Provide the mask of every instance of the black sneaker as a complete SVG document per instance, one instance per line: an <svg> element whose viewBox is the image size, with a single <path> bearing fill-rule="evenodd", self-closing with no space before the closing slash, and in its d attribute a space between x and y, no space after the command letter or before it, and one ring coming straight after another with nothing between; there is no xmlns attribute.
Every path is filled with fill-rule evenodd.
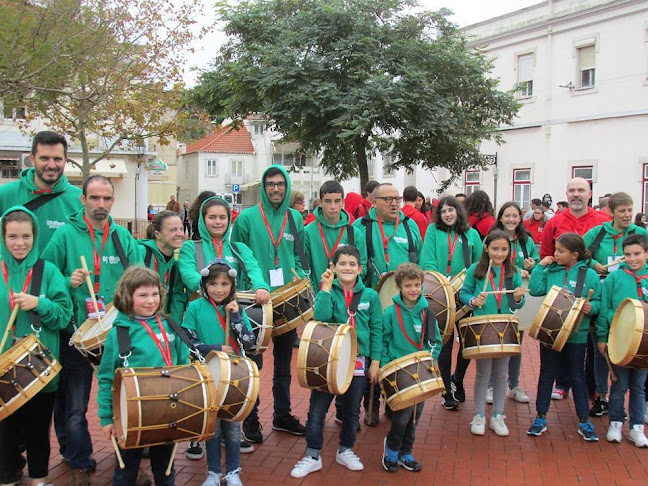
<svg viewBox="0 0 648 486"><path fill-rule="evenodd" d="M263 443L262 427L258 420L247 420L243 422L242 432L243 434L243 439L247 441L247 442L260 444Z"/></svg>
<svg viewBox="0 0 648 486"><path fill-rule="evenodd" d="M598 397L595 400L593 405L589 412L590 416L600 417L608 413L608 401Z"/></svg>
<svg viewBox="0 0 648 486"><path fill-rule="evenodd" d="M459 407L459 405L458 401L454 398L452 394L446 391L443 391L441 398L442 403L446 410L456 411Z"/></svg>
<svg viewBox="0 0 648 486"><path fill-rule="evenodd" d="M305 426L301 424L299 420L293 415L288 414L281 417L274 419L272 428L275 430L280 431L286 432L295 435L300 436L304 436L306 431Z"/></svg>
<svg viewBox="0 0 648 486"><path fill-rule="evenodd" d="M462 383L457 382L453 374L451 377L451 388L452 394L455 400L461 403L464 403L466 398L465 389Z"/></svg>
<svg viewBox="0 0 648 486"><path fill-rule="evenodd" d="M389 460L386 454L386 437L383 442L383 451L382 462L383 468L387 471L391 473L393 473L397 472L398 468L398 461L393 461Z"/></svg>
<svg viewBox="0 0 648 486"><path fill-rule="evenodd" d="M420 472L422 469L422 465L418 462L412 457L399 457L398 464L408 471L416 472Z"/></svg>
<svg viewBox="0 0 648 486"><path fill-rule="evenodd" d="M247 453L252 453L254 450L254 446L250 443L244 440L243 439L240 443L240 453L249 454Z"/></svg>
<svg viewBox="0 0 648 486"><path fill-rule="evenodd" d="M203 449L200 442L191 442L185 452L185 458L193 460L201 460L204 454Z"/></svg>

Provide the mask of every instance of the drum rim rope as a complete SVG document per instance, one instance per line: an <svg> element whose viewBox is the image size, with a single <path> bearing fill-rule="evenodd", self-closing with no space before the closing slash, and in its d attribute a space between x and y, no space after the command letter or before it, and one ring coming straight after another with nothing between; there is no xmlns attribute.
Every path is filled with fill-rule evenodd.
<svg viewBox="0 0 648 486"><path fill-rule="evenodd" d="M520 354L521 350L519 326L519 318L513 314L483 314L485 315L474 316L462 319L459 323L459 331L461 335L463 345L462 354L465 359L477 359L481 358L486 359L490 358L489 354L496 353L505 353L500 356L515 355ZM501 332L493 327L500 339L500 344L493 344L481 345L481 338L483 331L478 335L474 332L471 326L472 324L484 324L492 326L493 322L503 322L506 318L507 322L503 332ZM514 327L517 343L510 343L504 344L503 339L507 329L514 324L518 325ZM476 339L478 345L466 347L466 342L465 337L468 329L472 332ZM480 352L483 348L486 352ZM488 320L483 323L484 319Z"/></svg>

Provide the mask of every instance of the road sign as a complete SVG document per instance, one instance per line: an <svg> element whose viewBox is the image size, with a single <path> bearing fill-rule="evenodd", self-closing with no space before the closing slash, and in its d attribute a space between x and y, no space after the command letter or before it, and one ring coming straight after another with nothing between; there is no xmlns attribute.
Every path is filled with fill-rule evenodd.
<svg viewBox="0 0 648 486"><path fill-rule="evenodd" d="M235 194L240 192L240 184L232 184L231 187L233 193L235 193Z"/></svg>

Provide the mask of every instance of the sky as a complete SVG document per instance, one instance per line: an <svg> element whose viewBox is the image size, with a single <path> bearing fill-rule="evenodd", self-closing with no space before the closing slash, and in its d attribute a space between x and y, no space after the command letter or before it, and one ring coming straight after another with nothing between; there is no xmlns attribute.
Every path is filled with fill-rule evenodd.
<svg viewBox="0 0 648 486"><path fill-rule="evenodd" d="M454 14L450 19L461 27L472 24L535 4L539 3L543 0L419 0L420 5L429 10L437 10L443 7L449 8ZM215 29L194 45L195 51L192 55L188 56L188 63L185 75L185 80L189 87L195 85L199 70L208 70L212 59L219 48L227 39L222 30L222 24ZM215 15L210 0L206 0L205 14L201 23L203 25L209 25L215 21Z"/></svg>

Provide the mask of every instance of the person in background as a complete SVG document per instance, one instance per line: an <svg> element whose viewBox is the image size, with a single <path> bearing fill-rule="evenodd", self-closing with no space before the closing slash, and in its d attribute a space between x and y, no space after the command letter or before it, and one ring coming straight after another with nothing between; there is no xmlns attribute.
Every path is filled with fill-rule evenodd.
<svg viewBox="0 0 648 486"><path fill-rule="evenodd" d="M424 237L428 224L427 218L420 211L420 206L416 209L416 202L420 194L415 186L407 186L403 192L403 205L401 210L406 217L408 217L414 221L418 227L422 238ZM422 202L422 196L421 199L421 204Z"/></svg>
<svg viewBox="0 0 648 486"><path fill-rule="evenodd" d="M179 214L180 210L180 206L178 202L176 201L176 197L172 194L169 201L166 206L166 210L172 211L178 214Z"/></svg>
<svg viewBox="0 0 648 486"><path fill-rule="evenodd" d="M609 206L609 197L611 194L600 199L599 203L598 208L599 211L604 213L611 217L612 213Z"/></svg>
<svg viewBox="0 0 648 486"><path fill-rule="evenodd" d="M525 214L523 218L525 220L531 219L533 215L535 209L539 208L542 209L542 203L541 199L537 198L533 198L530 203L530 208Z"/></svg>
<svg viewBox="0 0 648 486"><path fill-rule="evenodd" d="M536 207L533 212L533 217L524 221L524 227L530 234L533 240L537 244L541 244L542 240L542 233L547 222L546 216L544 212L541 208Z"/></svg>
<svg viewBox="0 0 648 486"><path fill-rule="evenodd" d="M305 197L303 193L296 191L291 191L289 207L299 212L302 216L302 220L304 220L306 216Z"/></svg>
<svg viewBox="0 0 648 486"><path fill-rule="evenodd" d="M189 217L190 206L190 202L187 198L184 202L183 206L180 211L179 216L182 221L184 233L189 237L191 236L191 221Z"/></svg>
<svg viewBox="0 0 648 486"><path fill-rule="evenodd" d="M555 214L553 210L551 208L551 204L547 201L542 201L542 202L541 206L545 214L546 218L547 221L552 218Z"/></svg>
<svg viewBox="0 0 648 486"><path fill-rule="evenodd" d="M200 240L201 238L198 223L199 225L200 213L201 207L204 201L216 195L214 191L202 191L194 201L191 206L189 210L189 219L191 222L191 233L190 238L193 240Z"/></svg>
<svg viewBox="0 0 648 486"><path fill-rule="evenodd" d="M463 203L467 197L466 194L462 193L459 193L455 195L455 199L461 203Z"/></svg>
<svg viewBox="0 0 648 486"><path fill-rule="evenodd" d="M317 198L313 200L312 204L312 208L305 219L304 224L305 226L315 221L316 219L315 213L317 209L320 206L321 202L321 198Z"/></svg>
<svg viewBox="0 0 648 486"><path fill-rule="evenodd" d="M147 218L150 223L153 219L156 213L156 212L152 204L150 204L147 208Z"/></svg>
<svg viewBox="0 0 648 486"><path fill-rule="evenodd" d="M373 193L375 189L380 183L376 181L372 180L367 182L364 188L363 194L363 198L361 204L353 215L354 219L359 219L368 214L374 205L375 201L374 200Z"/></svg>
<svg viewBox="0 0 648 486"><path fill-rule="evenodd" d="M646 228L647 224L646 225L647 221L646 216L644 213L637 213L635 216L634 220L634 224L637 226L641 227Z"/></svg>
<svg viewBox="0 0 648 486"><path fill-rule="evenodd" d="M558 201L557 204L557 208L555 214L559 214L565 211L569 206L568 202L566 201Z"/></svg>
<svg viewBox="0 0 648 486"><path fill-rule="evenodd" d="M494 217L494 208L487 193L478 189L465 199L464 204L468 218L469 223L472 228L476 229L482 239L484 239L496 221Z"/></svg>

